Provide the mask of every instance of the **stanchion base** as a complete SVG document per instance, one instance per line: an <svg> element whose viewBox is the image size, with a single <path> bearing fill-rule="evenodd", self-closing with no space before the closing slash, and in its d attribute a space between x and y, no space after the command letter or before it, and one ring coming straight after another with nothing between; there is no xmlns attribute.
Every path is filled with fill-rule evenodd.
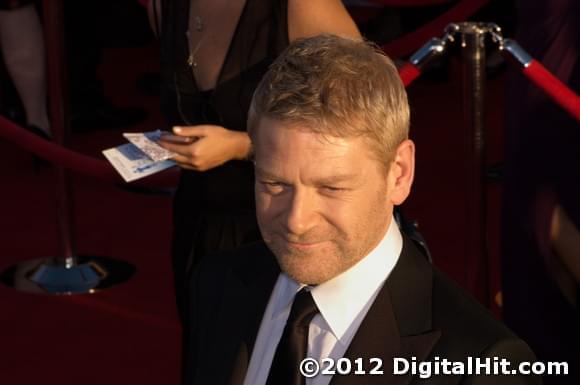
<svg viewBox="0 0 580 385"><path fill-rule="evenodd" d="M45 258L26 261L10 267L0 274L0 282L17 290L32 293L58 295L67 295L89 293L93 293L126 281L133 275L136 270L134 266L126 262L105 257L89 256L79 256L75 258L75 263L67 265L62 258Z"/></svg>

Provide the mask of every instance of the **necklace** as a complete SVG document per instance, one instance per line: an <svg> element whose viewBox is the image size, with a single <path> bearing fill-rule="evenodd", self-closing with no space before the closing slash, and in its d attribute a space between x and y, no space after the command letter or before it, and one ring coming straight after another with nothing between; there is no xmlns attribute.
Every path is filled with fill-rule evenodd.
<svg viewBox="0 0 580 385"><path fill-rule="evenodd" d="M205 31L207 25L211 25L219 15L220 9L212 9L208 12L207 7L199 6L197 12L191 5L195 0L191 0L190 6L190 22L189 27L186 33L188 43L189 53L187 59L187 63L194 71L198 65L196 58L196 54L203 44L204 40L208 34L208 31ZM192 49L192 36L191 32L195 32L195 37L199 36L200 38ZM202 9L207 10L202 19L202 15L194 15L194 13L202 13ZM223 11L227 4L227 3L221 5L221 11Z"/></svg>
<svg viewBox="0 0 580 385"><path fill-rule="evenodd" d="M205 38L205 35L201 37L201 38L197 43L196 45L190 52L187 59L187 63L191 68L195 69L198 65L197 60L196 62L195 56L197 52L201 46ZM186 34L188 42L188 46L191 47L191 41L190 32L188 31L187 30Z"/></svg>
<svg viewBox="0 0 580 385"><path fill-rule="evenodd" d="M200 33L204 31L205 25L203 18L199 15L190 15L192 23L190 24L189 28L186 33L188 44L189 50L189 54L187 60L187 64L194 70L198 65L197 60L194 58L200 48L207 34L200 34L201 38L192 49L191 36L191 30L193 27L193 30ZM190 12L194 12L190 5Z"/></svg>

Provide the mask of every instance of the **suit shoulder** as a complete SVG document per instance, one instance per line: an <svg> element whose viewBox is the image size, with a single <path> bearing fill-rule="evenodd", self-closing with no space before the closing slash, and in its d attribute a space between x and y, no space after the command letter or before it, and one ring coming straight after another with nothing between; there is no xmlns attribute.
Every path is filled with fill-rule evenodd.
<svg viewBox="0 0 580 385"><path fill-rule="evenodd" d="M263 242L257 242L248 244L233 250L217 252L204 257L195 269L189 280L189 291L207 291L222 292L224 283L230 280L234 275L242 279L251 279L258 273L260 274L277 273L279 269L274 256Z"/></svg>
<svg viewBox="0 0 580 385"><path fill-rule="evenodd" d="M264 262L270 259L270 252L266 245L262 242L256 242L254 243L248 244L232 250L216 252L209 254L203 258L197 269L198 271L198 275L204 275L209 274L214 275L215 273L219 274L233 270L256 263Z"/></svg>
<svg viewBox="0 0 580 385"><path fill-rule="evenodd" d="M473 356L480 356L486 351L503 341L521 341L502 323L498 320L485 308L452 281L436 269L434 269L433 278L433 327L442 331L441 343L443 350L452 353L458 357Z"/></svg>
<svg viewBox="0 0 580 385"><path fill-rule="evenodd" d="M205 318L204 324L211 324L211 319L219 309L223 296L239 284L246 284L256 277L268 276L267 277L275 276L277 272L277 265L274 258L265 244L260 242L247 245L234 250L209 254L202 259L189 278L187 296L190 317L195 317L199 321Z"/></svg>

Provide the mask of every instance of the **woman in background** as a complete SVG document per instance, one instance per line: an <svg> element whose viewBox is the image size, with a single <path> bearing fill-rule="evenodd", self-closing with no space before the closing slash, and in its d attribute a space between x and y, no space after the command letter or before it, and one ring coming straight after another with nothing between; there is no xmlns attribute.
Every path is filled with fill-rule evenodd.
<svg viewBox="0 0 580 385"><path fill-rule="evenodd" d="M162 142L163 146L178 154L175 159L183 169L174 202L172 257L177 303L182 322L187 277L192 268L204 255L223 250L232 249L246 243L259 240L260 235L255 216L253 176L253 165L247 160L250 150L250 141L246 131L247 111L255 88L271 62L293 40L322 33L331 33L344 36L359 37L359 32L340 0L160 0L154 0L150 12L161 42L162 74L162 109L168 124L177 135Z"/></svg>

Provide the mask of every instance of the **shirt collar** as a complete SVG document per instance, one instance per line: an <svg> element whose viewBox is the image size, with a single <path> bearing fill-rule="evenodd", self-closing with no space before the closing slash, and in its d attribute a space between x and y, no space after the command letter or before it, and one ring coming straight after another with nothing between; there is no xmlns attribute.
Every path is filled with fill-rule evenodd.
<svg viewBox="0 0 580 385"><path fill-rule="evenodd" d="M389 275L398 260L402 247L402 237L394 218L392 218L388 229L383 238L372 251L349 269L328 281L315 287L312 287L311 292L321 314L335 336L341 342L347 330L354 320L365 307L368 301L373 298ZM280 296L272 315L274 319L289 311L296 293L306 285L298 283L283 273L279 276L281 287Z"/></svg>

